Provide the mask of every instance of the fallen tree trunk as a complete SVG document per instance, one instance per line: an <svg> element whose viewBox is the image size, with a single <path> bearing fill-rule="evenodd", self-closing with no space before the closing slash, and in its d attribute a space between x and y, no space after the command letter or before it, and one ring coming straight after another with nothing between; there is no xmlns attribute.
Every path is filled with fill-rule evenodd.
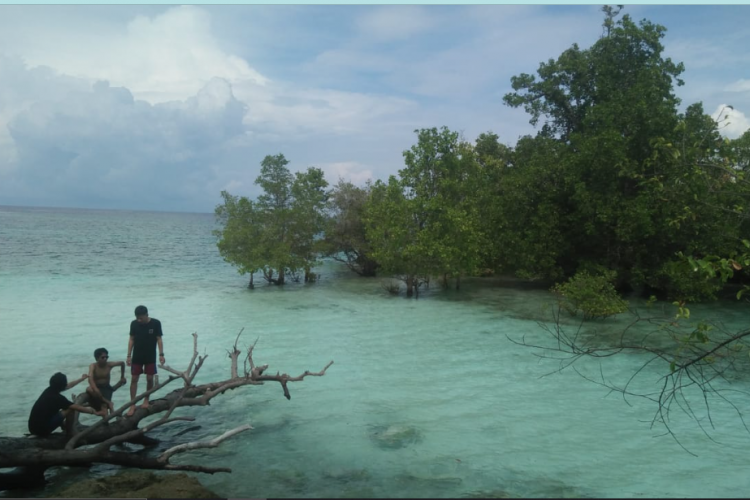
<svg viewBox="0 0 750 500"><path fill-rule="evenodd" d="M103 463L145 469L178 470L211 473L232 471L228 468L203 466L195 464L174 465L168 462L173 455L197 449L217 446L226 439L252 428L249 424L240 425L209 441L184 443L171 448L156 456L147 456L124 451L112 451L112 446L127 442L148 446L159 442L145 434L157 427L177 421L194 421L193 417L172 417L175 408L190 406L207 406L213 398L231 390L250 385L260 385L271 381L280 383L285 397L291 399L287 383L301 381L307 376L323 376L333 360L319 372L307 371L295 378L286 374L265 375L268 365L256 367L252 357L255 343L247 350L242 376L238 371L238 360L242 352L236 347L242 330L228 354L231 362L229 379L194 386L193 381L207 356L198 356L197 334L193 333L194 341L193 355L186 370L181 372L163 364L162 369L171 374L165 382L155 383L152 389L141 394L92 426L77 425L75 435L69 440L61 433L45 437L0 437L0 468L17 468L14 472L0 475L0 490L24 487L38 486L47 468L55 466L89 466L95 463ZM128 407L178 379L184 384L160 399L152 400L147 408L138 407L133 416L122 416ZM139 424L144 418L157 414L164 415L140 429ZM77 403L85 401L85 394L76 398Z"/></svg>

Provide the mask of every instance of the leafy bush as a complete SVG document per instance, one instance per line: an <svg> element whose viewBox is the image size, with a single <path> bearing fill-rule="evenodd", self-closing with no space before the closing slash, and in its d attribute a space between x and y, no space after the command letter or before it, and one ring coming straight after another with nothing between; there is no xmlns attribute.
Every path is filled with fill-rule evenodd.
<svg viewBox="0 0 750 500"><path fill-rule="evenodd" d="M665 263L658 272L654 281L653 286L665 292L669 300L696 302L716 299L716 293L722 289L722 282L716 278L708 278L702 273L694 269L687 260L673 260Z"/></svg>
<svg viewBox="0 0 750 500"><path fill-rule="evenodd" d="M560 303L570 314L577 315L580 311L585 319L604 318L627 311L628 303L619 296L612 283L616 276L615 271L605 271L597 275L590 274L586 271L580 271L566 282L557 284L550 290L558 295Z"/></svg>

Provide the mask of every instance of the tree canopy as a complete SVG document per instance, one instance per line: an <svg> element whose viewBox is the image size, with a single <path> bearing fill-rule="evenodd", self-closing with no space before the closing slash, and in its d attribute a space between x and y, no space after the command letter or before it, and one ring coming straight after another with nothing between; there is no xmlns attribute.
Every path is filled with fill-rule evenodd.
<svg viewBox="0 0 750 500"><path fill-rule="evenodd" d="M310 167L305 171L292 174L286 166L288 162L282 153L274 156L266 156L261 164L260 174L254 183L264 191L254 201L244 197L234 196L225 191L221 193L224 203L216 207L216 215L223 228L214 232L218 239L217 245L222 256L228 262L236 266L241 274L250 273L252 287L252 274L261 271L266 282L283 285L287 276L296 280L303 270L305 282L314 278L311 271L317 260L316 236L324 229L325 219L324 211L328 196L326 189L328 185L320 168Z"/></svg>

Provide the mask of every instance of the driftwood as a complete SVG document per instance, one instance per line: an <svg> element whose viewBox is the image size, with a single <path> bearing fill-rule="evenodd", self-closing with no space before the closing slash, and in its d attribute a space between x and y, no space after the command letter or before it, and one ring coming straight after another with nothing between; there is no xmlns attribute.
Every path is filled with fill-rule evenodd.
<svg viewBox="0 0 750 500"><path fill-rule="evenodd" d="M68 440L61 432L47 437L0 437L0 468L18 468L13 472L0 475L0 490L23 487L37 486L44 481L44 470L54 466L89 466L95 463L104 463L144 469L178 470L211 473L232 471L228 468L190 464L170 464L170 458L176 454L202 448L215 447L228 438L252 428L248 423L229 430L209 441L184 443L170 448L157 456L146 456L125 451L113 451L112 447L126 442L148 446L159 442L146 434L154 428L177 421L194 421L193 417L173 416L174 410L180 407L209 405L213 398L227 391L249 385L261 385L268 381L280 383L285 397L291 399L287 383L301 381L307 376L323 376L333 360L318 372L307 371L295 377L285 374L265 375L268 365L256 366L252 358L255 343L248 349L244 358L243 373L239 375L238 364L242 352L237 346L241 330L228 354L231 361L229 379L197 385L193 381L207 357L198 355L197 334L193 333L193 355L184 372L162 364L161 369L171 374L166 381L155 383L152 389L142 393L106 417L90 426L76 425L76 434ZM158 399L150 401L148 408L138 407L133 417L122 416L130 406L175 381L181 381L183 386ZM161 413L161 417L140 429L139 424L144 418ZM85 402L85 393L76 398L76 402Z"/></svg>

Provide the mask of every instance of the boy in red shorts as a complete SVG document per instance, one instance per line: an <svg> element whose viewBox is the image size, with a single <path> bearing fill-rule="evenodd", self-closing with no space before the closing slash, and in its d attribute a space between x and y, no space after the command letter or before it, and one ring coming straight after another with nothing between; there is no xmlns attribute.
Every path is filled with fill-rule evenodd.
<svg viewBox="0 0 750 500"><path fill-rule="evenodd" d="M156 349L158 345L159 361L162 366L165 362L162 339L162 328L159 320L148 316L148 309L140 304L135 310L136 319L131 322L130 333L126 362L131 368L131 381L130 390L131 400L136 398L138 381L142 373L146 373L147 383L147 390L152 389L154 381L153 376L157 373L156 366ZM141 408L149 408L149 397L145 396ZM132 404L126 416L132 416L137 408Z"/></svg>

